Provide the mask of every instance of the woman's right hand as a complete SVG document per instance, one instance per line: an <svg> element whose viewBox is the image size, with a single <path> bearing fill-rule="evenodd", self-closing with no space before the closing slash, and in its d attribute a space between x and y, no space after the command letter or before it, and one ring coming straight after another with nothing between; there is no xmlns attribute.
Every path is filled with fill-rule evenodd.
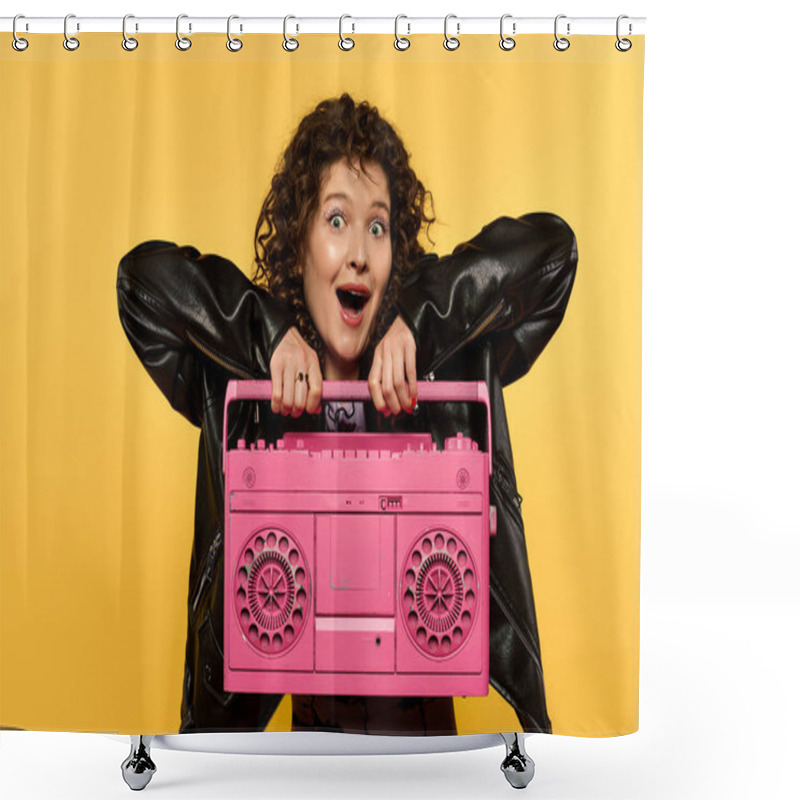
<svg viewBox="0 0 800 800"><path fill-rule="evenodd" d="M304 412L317 413L321 412L322 376L317 353L303 338L296 327L291 327L283 337L275 349L270 362L270 372L272 383L272 393L271 408L273 412L298 417Z"/></svg>

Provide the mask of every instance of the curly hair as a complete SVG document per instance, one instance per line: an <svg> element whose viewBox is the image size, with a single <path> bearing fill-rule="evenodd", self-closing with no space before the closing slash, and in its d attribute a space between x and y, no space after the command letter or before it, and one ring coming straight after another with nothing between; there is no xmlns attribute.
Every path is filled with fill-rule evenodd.
<svg viewBox="0 0 800 800"><path fill-rule="evenodd" d="M414 270L424 251L418 240L421 225L426 223L426 236L434 220L432 197L410 167L408 153L394 128L366 101L357 103L346 93L337 98L326 99L302 119L282 157L256 225L254 282L265 287L273 297L288 304L295 314L298 329L303 337L317 352L321 366L324 362L324 346L306 307L301 268L307 231L319 203L319 192L328 168L342 159L363 169L366 162L375 162L384 170L389 186L392 263L390 275L371 337L362 359L369 364L375 347L387 330L395 315L394 305L402 280ZM431 214L426 213L426 200L430 200Z"/></svg>

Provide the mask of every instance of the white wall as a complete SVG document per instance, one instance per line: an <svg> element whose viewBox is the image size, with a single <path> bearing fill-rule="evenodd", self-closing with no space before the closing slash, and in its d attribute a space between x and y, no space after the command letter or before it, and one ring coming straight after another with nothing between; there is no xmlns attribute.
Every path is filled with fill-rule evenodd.
<svg viewBox="0 0 800 800"><path fill-rule="evenodd" d="M506 12L525 15L648 16L645 84L643 487L641 730L637 735L608 741L535 736L527 742L539 768L528 794L540 798L796 798L797 780L790 766L800 743L797 668L800 597L796 582L800 552L800 524L796 504L800 439L798 375L800 264L795 243L799 223L796 37L800 13L794 4L753 5L684 1L621 5L573 0L566 5L510 3L500 9L484 1L332 4L300 0L287 4L196 2L189 4L84 1L79 5L30 0L15 10L30 16L105 15L174 16L184 11L197 15L425 15L498 16ZM508 797L511 791L498 771L501 750L438 756L292 759L155 752L160 771L147 791L166 798L347 797ZM127 746L99 736L3 732L0 736L0 783L5 798L126 796L118 770Z"/></svg>

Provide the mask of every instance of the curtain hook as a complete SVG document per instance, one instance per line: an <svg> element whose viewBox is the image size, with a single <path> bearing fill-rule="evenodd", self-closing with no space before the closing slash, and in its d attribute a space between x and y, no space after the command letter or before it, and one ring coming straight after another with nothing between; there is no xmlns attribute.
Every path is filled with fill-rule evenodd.
<svg viewBox="0 0 800 800"><path fill-rule="evenodd" d="M504 36L504 23L507 18L512 18L512 14L504 14L500 20L500 40L499 45L502 50L509 51L515 47L516 41L511 37ZM515 23L512 22L512 33L515 33Z"/></svg>
<svg viewBox="0 0 800 800"><path fill-rule="evenodd" d="M407 15L398 15L395 19L395 39L394 46L399 51L404 51L409 49L411 45L410 39L400 36L398 31L400 19L407 19ZM409 31L410 33L410 25L408 25Z"/></svg>
<svg viewBox="0 0 800 800"><path fill-rule="evenodd" d="M448 33L448 23L451 18L457 19L457 14L449 14L445 17L444 24L444 39L443 46L449 51L456 51L460 45L460 41L457 37L460 29L460 23L457 22L456 27L456 37L450 37Z"/></svg>
<svg viewBox="0 0 800 800"><path fill-rule="evenodd" d="M343 36L343 21L346 19L352 19L351 15L345 14L340 17L339 24L339 33L340 39L338 44L341 50L348 51L352 50L355 45L355 41L351 38ZM354 31L354 24L353 29Z"/></svg>
<svg viewBox="0 0 800 800"><path fill-rule="evenodd" d="M292 52L298 49L300 44L298 39L289 36L287 32L287 24L289 20L294 20L297 18L291 15L287 15L284 19L283 28L283 32L284 40L282 44L285 51Z"/></svg>
<svg viewBox="0 0 800 800"><path fill-rule="evenodd" d="M560 19L567 19L567 15L560 14L555 17L554 30L555 39L554 44L555 49L561 52L566 51L570 45L569 39L559 36L558 29L558 23ZM567 21L567 32L566 30L567 37L570 33L570 23Z"/></svg>
<svg viewBox="0 0 800 800"><path fill-rule="evenodd" d="M235 19L239 19L239 16L235 15L228 16L227 25L227 40L226 47L231 52L237 52L241 50L243 46L242 40L231 36L231 22Z"/></svg>
<svg viewBox="0 0 800 800"><path fill-rule="evenodd" d="M617 18L616 25L616 36L617 40L615 44L616 49L621 52L626 52L631 49L632 43L630 39L620 37L620 22L624 19L629 19L628 15L621 15ZM629 26L629 35L631 31L630 24Z"/></svg>
<svg viewBox="0 0 800 800"><path fill-rule="evenodd" d="M17 34L17 21L20 19L25 19L24 15L19 14L14 16L12 24L12 33L13 35L12 46L16 51L21 52L27 49L29 43L27 39L19 37Z"/></svg>
<svg viewBox="0 0 800 800"><path fill-rule="evenodd" d="M80 45L78 38L68 35L68 23L69 19L76 19L76 14L67 14L64 19L64 38L63 47L69 51L76 51ZM79 31L79 24L76 22L76 32Z"/></svg>
<svg viewBox="0 0 800 800"><path fill-rule="evenodd" d="M177 49L184 51L188 50L192 44L191 40L181 34L180 27L181 20L189 18L187 14L179 14L176 19L176 41L175 45ZM191 33L191 23L189 26L189 30Z"/></svg>
<svg viewBox="0 0 800 800"><path fill-rule="evenodd" d="M133 14L127 14L123 17L122 26L122 31L123 39L121 44L122 48L129 52L137 49L139 43L137 39L127 35L127 20L135 18Z"/></svg>

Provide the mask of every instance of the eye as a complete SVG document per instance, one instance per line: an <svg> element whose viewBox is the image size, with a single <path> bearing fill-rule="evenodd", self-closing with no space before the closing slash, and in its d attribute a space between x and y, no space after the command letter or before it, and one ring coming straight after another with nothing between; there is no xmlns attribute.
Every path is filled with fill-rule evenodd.
<svg viewBox="0 0 800 800"><path fill-rule="evenodd" d="M336 212L329 217L329 223L335 230L339 230L343 228L345 223L344 216L340 213Z"/></svg>
<svg viewBox="0 0 800 800"><path fill-rule="evenodd" d="M370 232L373 236L378 237L383 236L386 232L386 227L382 220L374 220L370 226Z"/></svg>

